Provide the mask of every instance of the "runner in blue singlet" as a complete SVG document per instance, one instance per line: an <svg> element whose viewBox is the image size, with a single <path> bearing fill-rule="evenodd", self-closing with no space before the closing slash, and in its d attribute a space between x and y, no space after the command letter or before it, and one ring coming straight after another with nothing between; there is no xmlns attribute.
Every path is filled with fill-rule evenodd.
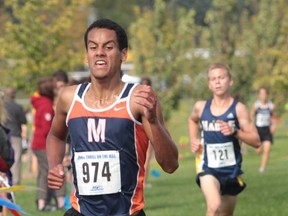
<svg viewBox="0 0 288 216"><path fill-rule="evenodd" d="M223 215L232 215L236 205L237 195L246 187L241 177L242 172L241 167L242 157L239 143L239 139L255 148L261 145L255 126L249 120L249 114L245 106L230 96L229 90L233 83L229 67L223 64L216 63L210 66L208 70L208 85L213 94L212 99L205 101L197 101L189 118L189 130L191 147L191 151L198 153L196 158L197 182L201 189L205 197L207 206L206 216ZM199 124L201 129L201 139L198 138L199 132Z"/></svg>

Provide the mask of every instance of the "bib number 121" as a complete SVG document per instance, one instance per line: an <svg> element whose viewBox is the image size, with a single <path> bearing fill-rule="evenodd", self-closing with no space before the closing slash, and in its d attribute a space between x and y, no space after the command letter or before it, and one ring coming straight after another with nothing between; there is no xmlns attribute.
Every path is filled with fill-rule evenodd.
<svg viewBox="0 0 288 216"><path fill-rule="evenodd" d="M213 150L214 156L216 161L217 159L218 161L218 157L220 161L227 160L228 160L228 153L227 149L221 150L222 149L218 150Z"/></svg>
<svg viewBox="0 0 288 216"><path fill-rule="evenodd" d="M223 167L232 166L236 164L236 160L234 151L234 147L232 142L228 142L226 143L220 143L210 144L206 144L207 148L206 147L207 151L208 167L213 168L219 168Z"/></svg>

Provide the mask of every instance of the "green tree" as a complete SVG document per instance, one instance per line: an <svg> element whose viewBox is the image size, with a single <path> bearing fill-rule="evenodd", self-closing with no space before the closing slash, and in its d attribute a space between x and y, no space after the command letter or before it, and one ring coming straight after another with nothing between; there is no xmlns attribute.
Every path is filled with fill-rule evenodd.
<svg viewBox="0 0 288 216"><path fill-rule="evenodd" d="M148 76L152 78L153 82L153 86L156 90L161 100L161 103L166 105L163 107L165 120L169 119L171 110L177 108L179 101L183 95L187 78L187 74L192 75L198 72L197 69L202 60L197 61L196 57L192 59L194 44L194 35L196 27L194 23L194 14L193 10L187 11L180 8L173 12L173 8L170 8L168 4L161 0L156 0L154 10L147 9L144 11L137 13L139 18L132 24L129 30L131 37L130 42L132 50L133 61L135 66L135 73L140 76ZM194 65L195 71L191 71Z"/></svg>
<svg viewBox="0 0 288 216"><path fill-rule="evenodd" d="M136 7L138 3L138 1L132 0L124 0L126 1L120 0L104 0L106 1L93 0L92 6L93 5L94 6L97 18L106 18L117 21L125 30L128 30L129 26L132 21L136 19L136 16L133 11L134 7Z"/></svg>
<svg viewBox="0 0 288 216"><path fill-rule="evenodd" d="M258 89L260 86L264 86L268 87L270 92L273 96L272 100L275 102L279 116L284 110L285 102L287 101L288 75L288 59L287 52L288 46L287 42L288 36L288 17L287 13L288 7L288 2L285 0L276 0L272 2L268 0L264 0L262 1L252 1L256 12L250 18L246 28L244 37L249 38L246 42L249 49L248 51L252 57L253 53L256 66L254 72L257 78L253 84L254 90Z"/></svg>
<svg viewBox="0 0 288 216"><path fill-rule="evenodd" d="M248 22L249 4L244 1L232 0L225 1L217 0L213 0L206 17L207 28L203 28L203 34L206 35L204 43L210 53L209 59L211 63L216 62L220 62L228 64L231 68L234 82L232 94L239 96L244 103L249 100L252 87L255 76L255 65L253 61L253 55L245 49L249 48L245 43L246 38L243 37L243 30Z"/></svg>
<svg viewBox="0 0 288 216"><path fill-rule="evenodd" d="M287 16L288 2L285 0L277 0L273 1L265 0L261 1L255 0L244 1L232 0L225 1L217 0L213 0L206 17L207 28L203 28L201 34L206 35L202 44L210 51L210 62L220 61L231 65L234 82L233 93L239 95L244 102L249 102L251 93L261 86L265 86L269 87L280 114L283 110L287 95L288 74L287 67L287 57L286 52L287 48L288 26Z"/></svg>
<svg viewBox="0 0 288 216"><path fill-rule="evenodd" d="M83 40L83 33L87 25L87 19L85 13L85 6L89 4L89 0L81 1L70 1L52 0L54 1L36 0L19 1L17 0L5 0L4 5L6 12L10 11L11 18L8 20L6 19L2 27L3 33L0 39L1 69L1 76L2 82L19 88L23 88L29 92L39 77L44 75L48 75L60 68L67 70L73 69L79 67L83 67L84 63L84 43L78 42Z"/></svg>

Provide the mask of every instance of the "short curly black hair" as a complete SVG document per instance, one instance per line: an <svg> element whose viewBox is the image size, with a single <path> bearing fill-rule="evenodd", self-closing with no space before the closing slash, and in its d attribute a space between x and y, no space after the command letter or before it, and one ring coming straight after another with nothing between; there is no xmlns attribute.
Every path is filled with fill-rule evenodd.
<svg viewBox="0 0 288 216"><path fill-rule="evenodd" d="M120 25L109 19L99 19L92 23L87 29L84 36L85 47L87 51L88 45L88 41L87 43L88 38L88 34L92 29L97 28L102 28L109 29L115 31L117 39L117 43L118 41L120 51L126 48L128 48L128 39L127 35L125 31Z"/></svg>

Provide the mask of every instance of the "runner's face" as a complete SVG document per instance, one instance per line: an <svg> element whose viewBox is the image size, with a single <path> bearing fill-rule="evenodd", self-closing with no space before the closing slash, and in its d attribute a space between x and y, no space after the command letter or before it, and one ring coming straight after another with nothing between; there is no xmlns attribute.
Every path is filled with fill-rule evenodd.
<svg viewBox="0 0 288 216"><path fill-rule="evenodd" d="M233 82L231 78L228 75L227 71L223 69L219 68L215 68L215 69L210 70L208 76L208 85L210 90L216 95L223 95L229 92L229 88L232 86Z"/></svg>
<svg viewBox="0 0 288 216"><path fill-rule="evenodd" d="M121 63L126 60L127 54L127 49L119 50L119 44L118 44L115 32L112 30L101 28L93 28L88 34L87 57L87 59L92 76L98 79L102 79L109 78L109 79L115 75L119 76L121 68Z"/></svg>
<svg viewBox="0 0 288 216"><path fill-rule="evenodd" d="M258 95L260 101L265 102L266 102L267 98L267 93L265 89L260 89Z"/></svg>

